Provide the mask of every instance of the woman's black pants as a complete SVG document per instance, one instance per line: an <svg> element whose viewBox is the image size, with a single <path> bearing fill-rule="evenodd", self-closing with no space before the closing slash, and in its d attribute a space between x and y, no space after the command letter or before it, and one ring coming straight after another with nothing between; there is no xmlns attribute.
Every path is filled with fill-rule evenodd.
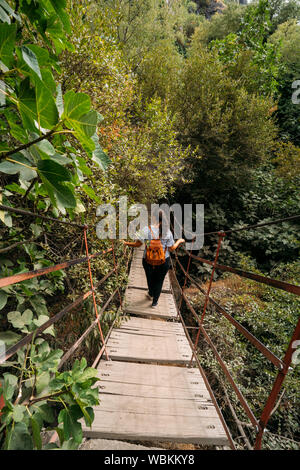
<svg viewBox="0 0 300 470"><path fill-rule="evenodd" d="M164 280L167 273L170 268L170 259L168 256L164 264L157 266L153 266L147 263L143 257L143 265L146 275L149 293L153 298L153 302L157 302L161 293Z"/></svg>

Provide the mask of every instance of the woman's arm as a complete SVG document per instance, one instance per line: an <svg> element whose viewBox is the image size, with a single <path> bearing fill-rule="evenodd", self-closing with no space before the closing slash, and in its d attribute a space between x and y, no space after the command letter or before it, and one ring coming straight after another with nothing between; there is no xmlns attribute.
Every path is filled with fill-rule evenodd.
<svg viewBox="0 0 300 470"><path fill-rule="evenodd" d="M173 246L172 246L167 249L171 252L175 251L178 247L180 244L185 243L185 240L183 239L178 239Z"/></svg>
<svg viewBox="0 0 300 470"><path fill-rule="evenodd" d="M139 240L135 240L137 241L133 242L122 240L123 244L127 246L134 247L140 247L143 243Z"/></svg>

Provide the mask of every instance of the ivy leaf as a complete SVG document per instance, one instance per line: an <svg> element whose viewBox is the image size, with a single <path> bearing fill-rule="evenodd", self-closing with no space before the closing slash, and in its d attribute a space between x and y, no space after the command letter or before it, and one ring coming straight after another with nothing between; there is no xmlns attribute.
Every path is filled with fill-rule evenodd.
<svg viewBox="0 0 300 470"><path fill-rule="evenodd" d="M17 311L12 311L7 314L7 318L9 322L13 325L14 328L17 328L24 332L28 332L28 328L24 325L29 325L32 323L32 319L33 315L31 310L27 309L23 314Z"/></svg>
<svg viewBox="0 0 300 470"><path fill-rule="evenodd" d="M0 291L0 310L3 309L7 302L8 297L7 293L6 295L3 291Z"/></svg>
<svg viewBox="0 0 300 470"><path fill-rule="evenodd" d="M26 407L22 405L14 405L13 408L13 418L16 423L17 421L17 423L22 421L24 417L24 413L26 412Z"/></svg>
<svg viewBox="0 0 300 470"><path fill-rule="evenodd" d="M68 409L64 409L60 411L58 418L58 422L63 424L63 428L66 440L73 438L79 444L82 440L82 429L81 425L77 420L82 417L82 413L79 406L75 405L71 405Z"/></svg>
<svg viewBox="0 0 300 470"><path fill-rule="evenodd" d="M40 431L41 431L40 426L38 422L35 418L36 417L31 417L30 420L31 427L32 429L32 433L34 444L38 451L42 449L42 441Z"/></svg>
<svg viewBox="0 0 300 470"><path fill-rule="evenodd" d="M24 423L20 422L15 424L15 426L10 429L7 433L5 444L5 450L33 450L33 443L32 438L27 427Z"/></svg>
<svg viewBox="0 0 300 470"><path fill-rule="evenodd" d="M45 315L40 315L38 318L33 320L33 323L38 327L45 323L45 322L49 320L49 317ZM50 334L54 336L55 336L54 328L53 325L52 325L43 332L46 334Z"/></svg>
<svg viewBox="0 0 300 470"><path fill-rule="evenodd" d="M50 424L51 423L53 423L54 419L54 415L53 410L49 405L45 403L38 406L38 411L35 413L38 414L41 416L42 420Z"/></svg>
<svg viewBox="0 0 300 470"><path fill-rule="evenodd" d="M17 343L21 337L20 335L14 332L10 331L6 331L4 332L0 332L0 341L1 341L6 345L4 346L8 347Z"/></svg>
<svg viewBox="0 0 300 470"><path fill-rule="evenodd" d="M3 375L4 379L3 394L6 402L10 401L12 399L15 389L16 389L18 380L16 376L13 375L8 373L4 373Z"/></svg>

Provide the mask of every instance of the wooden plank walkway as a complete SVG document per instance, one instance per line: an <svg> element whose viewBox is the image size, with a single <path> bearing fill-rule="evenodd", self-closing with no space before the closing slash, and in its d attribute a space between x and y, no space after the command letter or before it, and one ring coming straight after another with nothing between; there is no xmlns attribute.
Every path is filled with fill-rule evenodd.
<svg viewBox="0 0 300 470"><path fill-rule="evenodd" d="M211 445L228 445L228 440L219 416L199 370L195 367L187 367L191 359L192 351L182 325L177 318L176 306L171 291L170 281L167 277L163 286L166 292L161 294L158 309L151 309L151 301L146 298L145 272L141 269L143 249L135 249L129 276L129 285L125 293L125 308L130 317L122 322L121 326L112 330L107 346L110 361L101 360L99 366L99 381L96 385L99 389L100 405L94 408L95 418L91 429L82 424L85 437L96 438L157 441L183 442Z"/></svg>

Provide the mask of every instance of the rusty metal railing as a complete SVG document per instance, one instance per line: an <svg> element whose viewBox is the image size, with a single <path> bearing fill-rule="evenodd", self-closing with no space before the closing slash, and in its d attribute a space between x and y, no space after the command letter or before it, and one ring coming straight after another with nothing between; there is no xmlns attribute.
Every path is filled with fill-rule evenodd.
<svg viewBox="0 0 300 470"><path fill-rule="evenodd" d="M96 318L83 334L65 354L62 358L59 365L60 368L71 356L97 324L98 324L102 346L106 352L105 345L100 319L115 296L116 292L119 292L119 287L114 291L99 312L95 298L95 291L113 274L118 272L118 266L115 260L114 245L110 248L90 255L88 249L87 232L88 226L67 221L63 221L50 217L28 211L7 206L0 205L0 210L10 211L14 213L43 219L56 222L60 224L68 225L83 229L83 244L85 244L86 257L69 260L48 267L9 276L0 279L0 288L11 285L47 274L73 266L84 263L88 263L89 274L91 289L78 297L75 301L68 305L32 332L24 337L14 345L9 348L1 357L1 362L7 361L11 357L20 349L27 344L31 343L32 340L48 328L59 321L60 319L80 305L88 298L92 296ZM91 269L90 261L101 256L109 254L113 253L113 258L114 268L107 274L94 286Z"/></svg>
<svg viewBox="0 0 300 470"><path fill-rule="evenodd" d="M183 289L178 283L181 295L181 299L184 299L186 306L193 316L198 325L198 331L196 340L193 349L192 359L196 355L200 333L202 333L205 339L210 346L224 373L236 394L243 408L251 422L256 433L256 440L254 446L255 450L261 449L262 437L265 430L280 391L280 389L290 367L293 353L296 348L295 344L300 338L300 317L296 326L283 360L279 358L262 343L249 331L230 315L225 308L220 305L210 296L210 293L214 272L217 268L223 271L230 272L242 277L250 279L291 293L296 295L300 295L300 286L295 285L238 269L223 265L217 263L222 241L225 235L237 231L248 229L250 227L245 227L235 230L230 230L222 232L210 232L206 234L218 234L219 240L215 258L213 262L192 254L183 248L183 250L188 257L188 266L186 270L179 260L177 253L175 252L176 265L178 265L183 273L185 281L184 284L185 287L187 278L205 297L204 307L200 318L190 303ZM208 303L212 304L233 326L251 342L253 346L263 354L278 370L277 376L259 419L254 414L229 371L227 366L221 357L203 325L203 321L206 314L206 310ZM199 284L189 273L191 259L211 265L213 267L208 288L206 292ZM299 219L300 216L294 216L289 218L281 219L269 223L257 224L250 228L261 227L287 220L292 220ZM175 271L173 266L173 271L176 279L177 279Z"/></svg>

